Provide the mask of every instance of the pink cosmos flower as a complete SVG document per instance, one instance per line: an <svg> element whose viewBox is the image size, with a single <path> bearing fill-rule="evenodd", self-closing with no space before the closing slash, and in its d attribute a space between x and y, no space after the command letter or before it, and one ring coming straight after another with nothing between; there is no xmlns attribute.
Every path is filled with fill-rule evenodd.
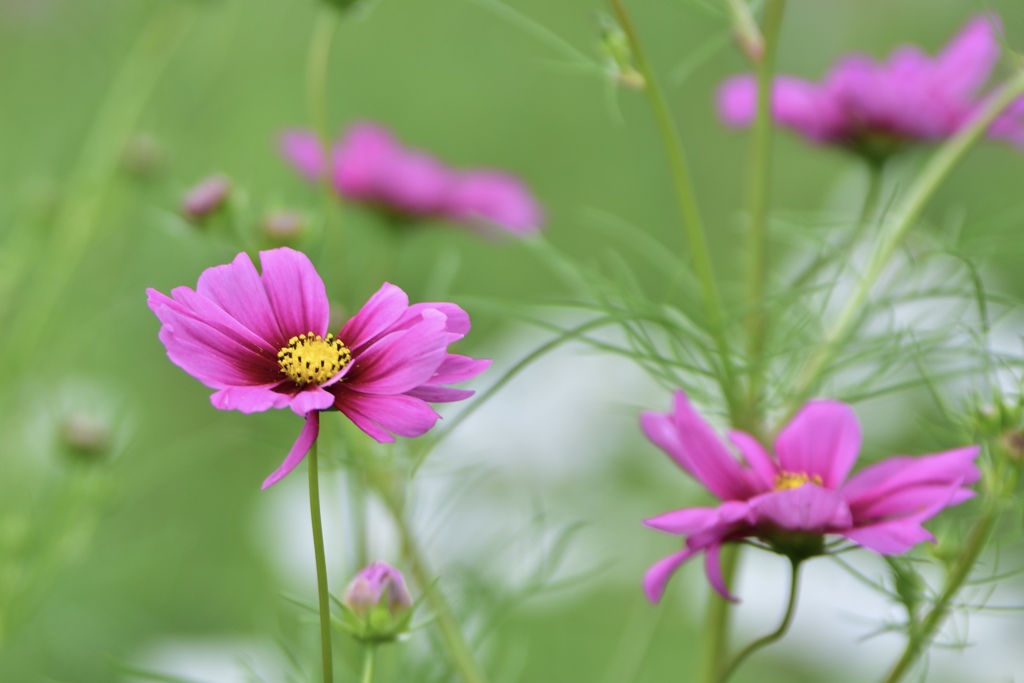
<svg viewBox="0 0 1024 683"><path fill-rule="evenodd" d="M356 123L347 130L342 140L334 145L329 160L316 135L305 131L287 130L280 139L282 156L308 180L317 181L329 172L333 188L344 198L408 219L437 218L479 227L495 226L512 234L527 235L540 231L544 213L522 181L506 173L481 169L460 171L449 168L433 156L422 151L403 147L387 129L374 123Z"/></svg>
<svg viewBox="0 0 1024 683"><path fill-rule="evenodd" d="M905 143L940 140L949 137L972 119L988 95L978 94L998 61L1000 50L997 33L998 21L992 16L976 16L934 59L913 46L903 46L892 53L887 62L878 63L861 54L844 57L819 84L788 76L779 76L773 84L772 112L778 123L817 143L841 146L881 159ZM750 126L756 113L756 84L753 76L741 76L726 81L718 92L718 109L723 122L732 127ZM989 135L1020 144L1024 143L1024 110L1011 108L990 128Z"/></svg>
<svg viewBox="0 0 1024 683"><path fill-rule="evenodd" d="M754 437L739 431L729 432L729 439L747 463L741 464L680 390L675 396L675 410L669 413L644 412L641 422L646 435L721 501L718 506L681 509L646 520L646 526L685 538L684 549L651 566L643 585L650 601L658 602L671 575L689 558L704 552L707 577L717 592L733 601L720 573L719 554L723 543L754 537L798 561L824 552L824 536L834 534L884 555L903 553L920 541L935 540L921 524L948 506L956 505L975 495L965 486L978 480L980 473L974 463L980 448L972 446L921 457L897 456L867 467L848 479L861 447L861 429L853 410L846 404L828 400L810 400L776 438L773 458Z"/></svg>
<svg viewBox="0 0 1024 683"><path fill-rule="evenodd" d="M230 263L205 270L195 288L176 287L169 297L153 289L147 290L149 306L161 321L160 338L173 362L214 390L210 400L216 408L249 413L287 407L305 418L305 425L282 465L263 482L264 489L279 481L300 463L318 436L320 412L334 408L342 412L363 431L379 442L392 442L395 436L414 437L426 433L439 417L427 402L453 402L470 397L474 392L445 386L467 380L485 370L491 363L447 352L448 345L462 338L471 329L468 314L452 303L423 303L410 305L405 292L388 282L334 335L327 333L330 311L324 283L306 255L284 247L261 252L262 276L246 253L241 253Z"/></svg>
<svg viewBox="0 0 1024 683"><path fill-rule="evenodd" d="M348 586L341 601L354 612L361 616L379 605L386 595L388 611L393 614L400 614L412 608L412 600L401 572L386 563L377 561L371 564L360 571Z"/></svg>

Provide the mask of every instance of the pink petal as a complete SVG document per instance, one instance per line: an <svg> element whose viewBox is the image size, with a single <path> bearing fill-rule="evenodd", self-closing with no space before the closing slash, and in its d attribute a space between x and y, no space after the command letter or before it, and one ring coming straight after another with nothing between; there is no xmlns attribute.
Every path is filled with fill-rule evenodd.
<svg viewBox="0 0 1024 683"><path fill-rule="evenodd" d="M393 163L382 180L381 199L404 212L419 215L430 215L440 212L447 198L451 184L450 172L437 160L428 154L416 151L404 151Z"/></svg>
<svg viewBox="0 0 1024 683"><path fill-rule="evenodd" d="M215 408L223 410L238 410L244 413L262 412L271 408L283 408L289 406L291 399L288 395L274 390L275 387L281 386L282 382L257 386L231 387L215 392L210 398L212 404Z"/></svg>
<svg viewBox="0 0 1024 683"><path fill-rule="evenodd" d="M735 430L729 432L729 438L738 449L744 458L758 476L767 489L772 489L775 485L776 477L779 471L778 466L759 441L752 436L741 431Z"/></svg>
<svg viewBox="0 0 1024 683"><path fill-rule="evenodd" d="M295 413L301 416L305 416L312 412L326 410L334 404L335 400L335 395L329 392L322 387L313 385L309 385L291 396L288 404Z"/></svg>
<svg viewBox="0 0 1024 683"><path fill-rule="evenodd" d="M456 402L469 398L476 393L474 390L469 390L446 388L429 384L424 384L403 393L406 395L414 397L427 402L434 403Z"/></svg>
<svg viewBox="0 0 1024 683"><path fill-rule="evenodd" d="M280 467L271 474L263 483L261 488L265 490L282 479L294 469L304 458L318 437L319 429L319 412L308 413L303 427L297 439Z"/></svg>
<svg viewBox="0 0 1024 683"><path fill-rule="evenodd" d="M856 515L876 506L886 499L912 488L931 485L948 486L953 482L974 483L980 476L980 472L974 463L980 449L974 445L937 454L919 457L900 456L891 458L863 469L851 478L840 490Z"/></svg>
<svg viewBox="0 0 1024 683"><path fill-rule="evenodd" d="M370 123L358 123L349 128L342 143L333 148L333 180L337 191L348 198L366 201L380 200L384 182L401 153L401 149L390 133L383 127Z"/></svg>
<svg viewBox="0 0 1024 683"><path fill-rule="evenodd" d="M429 431L440 417L428 404L418 399L407 395L387 396L377 396L361 394L356 392L345 392L337 396L335 405L340 410L369 435L381 442L389 442L394 440L390 436L382 437L381 430L398 436L409 437L417 437ZM367 429L364 425L371 423L375 428Z"/></svg>
<svg viewBox="0 0 1024 683"><path fill-rule="evenodd" d="M756 484L753 473L743 468L731 455L712 428L693 408L684 392L678 391L675 395L675 412L670 414L648 412L641 415L641 424L648 438L665 451L685 470L722 500L744 500L763 488Z"/></svg>
<svg viewBox="0 0 1024 683"><path fill-rule="evenodd" d="M168 356L174 363L210 387L220 389L236 386L247 386L260 385L280 381L280 377L270 361L248 346L204 320L198 319L195 313L157 291L148 289L150 307L162 322L159 338L166 348ZM218 308L221 314L227 319L226 314ZM224 321L217 320L218 325Z"/></svg>
<svg viewBox="0 0 1024 683"><path fill-rule="evenodd" d="M654 565L646 572L643 584L645 593L649 601L653 603L658 603L663 595L667 582L678 568L697 552L689 549L684 550L661 560Z"/></svg>
<svg viewBox="0 0 1024 683"><path fill-rule="evenodd" d="M392 326L398 322L409 308L408 298L405 292L395 285L385 282L381 287L362 307L357 314L347 321L337 336L355 353L390 330Z"/></svg>
<svg viewBox="0 0 1024 683"><path fill-rule="evenodd" d="M704 529L720 520L719 508L695 507L673 511L643 521L646 526L669 533L679 535L688 535Z"/></svg>
<svg viewBox="0 0 1024 683"><path fill-rule="evenodd" d="M320 140L318 135L310 131L300 130L285 130L280 137L280 152L291 165L310 182L316 182L322 177L326 169L327 161L323 145Z"/></svg>
<svg viewBox="0 0 1024 683"><path fill-rule="evenodd" d="M861 432L859 423L852 409L848 405L835 401L818 400L808 402L782 431L776 439L775 449L782 471L821 476L825 488L836 489L842 484L857 458L861 444Z"/></svg>
<svg viewBox="0 0 1024 683"><path fill-rule="evenodd" d="M490 367L492 361L488 359L479 359L448 353L435 373L427 383L434 385L450 384L470 380Z"/></svg>
<svg viewBox="0 0 1024 683"><path fill-rule="evenodd" d="M261 279L248 254L243 251L229 264L212 267L204 271L198 280L196 292L219 306L229 315L264 340L272 348L282 347L289 337L282 332Z"/></svg>
<svg viewBox="0 0 1024 683"><path fill-rule="evenodd" d="M850 529L838 532L843 536L864 547L884 555L899 554L905 552L918 543L925 541L934 541L932 534L922 527L919 521L911 518L907 519L892 520L864 527Z"/></svg>
<svg viewBox="0 0 1024 683"><path fill-rule="evenodd" d="M726 125L736 128L744 128L751 125L756 115L757 97L757 90L756 81L753 76L745 75L728 79L718 89L716 100L719 115Z"/></svg>
<svg viewBox="0 0 1024 683"><path fill-rule="evenodd" d="M290 337L309 332L321 335L326 335L330 313L328 301L324 284L310 260L305 254L285 247L259 252L263 269L262 280L282 332Z"/></svg>
<svg viewBox="0 0 1024 683"><path fill-rule="evenodd" d="M979 15L972 19L951 41L935 61L933 75L935 84L941 88L947 97L965 100L976 94L989 78L999 59L1000 46L996 31L1002 30L998 18L993 15Z"/></svg>
<svg viewBox="0 0 1024 683"><path fill-rule="evenodd" d="M434 374L445 358L447 342L444 315L432 310L420 323L407 330L391 333L375 342L355 356L353 363L357 368L350 371L346 379L347 386L362 393L387 395L405 393L427 382Z"/></svg>
<svg viewBox="0 0 1024 683"><path fill-rule="evenodd" d="M446 302L425 302L411 305L396 325L397 329L411 326L420 320L424 312L428 310L438 310L446 316L446 329L451 335L451 341L456 341L466 335L471 329L469 316L462 308L455 304Z"/></svg>
<svg viewBox="0 0 1024 683"><path fill-rule="evenodd" d="M806 484L797 488L768 493L751 499L749 503L751 509L757 517L757 524L777 527L789 531L825 533L830 530L849 528L852 524L852 516L846 503L838 493L813 484Z"/></svg>
<svg viewBox="0 0 1024 683"><path fill-rule="evenodd" d="M721 544L717 543L710 546L706 549L705 560L705 571L708 579L714 589L725 599L731 602L739 602L739 599L730 593L725 583L722 573L720 560Z"/></svg>
<svg viewBox="0 0 1024 683"><path fill-rule="evenodd" d="M456 221L477 221L502 228L514 234L527 235L539 232L543 222L543 212L533 196L521 180L503 172L479 170L467 172L456 178L448 197L445 212L448 217Z"/></svg>

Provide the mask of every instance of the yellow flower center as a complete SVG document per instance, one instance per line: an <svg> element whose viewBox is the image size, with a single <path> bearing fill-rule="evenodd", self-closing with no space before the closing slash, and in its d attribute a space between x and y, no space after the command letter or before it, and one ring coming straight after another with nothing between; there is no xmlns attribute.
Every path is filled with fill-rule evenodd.
<svg viewBox="0 0 1024 683"><path fill-rule="evenodd" d="M345 367L351 360L351 352L341 341L329 334L324 338L311 332L289 339L288 346L282 348L278 354L278 362L282 372L300 387L310 384L323 384Z"/></svg>
<svg viewBox="0 0 1024 683"><path fill-rule="evenodd" d="M819 475L809 475L803 472L796 472L780 471L776 476L774 490L777 491L796 489L806 484L812 483L822 487L823 481Z"/></svg>

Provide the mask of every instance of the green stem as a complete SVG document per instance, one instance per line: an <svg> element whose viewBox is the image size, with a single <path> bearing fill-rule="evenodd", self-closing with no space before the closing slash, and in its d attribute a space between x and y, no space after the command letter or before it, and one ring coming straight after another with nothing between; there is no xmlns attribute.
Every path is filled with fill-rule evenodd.
<svg viewBox="0 0 1024 683"><path fill-rule="evenodd" d="M731 603L715 591L711 591L704 622L698 680L708 683L716 682L728 649L728 634ZM720 563L723 579L726 585L732 585L738 569L740 547L735 544L724 545L721 551Z"/></svg>
<svg viewBox="0 0 1024 683"><path fill-rule="evenodd" d="M748 59L756 66L762 58L764 54L765 39L753 16L751 9L745 0L726 0L733 27L733 33L742 50Z"/></svg>
<svg viewBox="0 0 1024 683"><path fill-rule="evenodd" d="M874 249L853 291L825 336L824 340L796 378L795 385L786 413L779 424L785 424L816 388L824 372L852 332L879 277L892 256L904 239L937 189L975 143L981 138L992 122L1006 107L1024 92L1024 69L1006 83L999 93L991 98L974 120L939 148L909 191L906 199L896 212L893 220L881 230Z"/></svg>
<svg viewBox="0 0 1024 683"><path fill-rule="evenodd" d="M878 203L881 193L884 165L880 163L869 162L867 167L869 172L868 185L863 202L860 214L854 227L839 244L833 247L829 247L793 279L790 288L794 290L799 289L810 283L823 267L831 261L837 255L843 259L859 240L870 225L878 207Z"/></svg>
<svg viewBox="0 0 1024 683"><path fill-rule="evenodd" d="M792 560L791 565L791 578L789 588L789 595L786 610L782 621L774 631L752 642L739 652L717 680L721 683L726 683L744 660L757 651L781 639L788 630L793 618L797 601L799 574L801 564L800 560Z"/></svg>
<svg viewBox="0 0 1024 683"><path fill-rule="evenodd" d="M731 415L735 418L739 415L739 406L735 394L735 374L723 314L723 307L718 290L712 261L688 166L677 129L664 94L656 78L635 28L621 0L609 0L612 9L623 31L629 40L637 66L645 81L644 90L649 100L670 166L675 191L696 274L700 283L710 330L721 358L721 387Z"/></svg>
<svg viewBox="0 0 1024 683"><path fill-rule="evenodd" d="M970 534L967 546L947 578L946 585L935 604L919 625L915 625L910 634L904 652L884 681L888 683L896 683L901 680L923 651L930 643L949 612L949 605L971 572L986 544L995 522L995 511L990 508L978 522Z"/></svg>
<svg viewBox="0 0 1024 683"><path fill-rule="evenodd" d="M333 683L333 669L331 637L330 598L328 588L327 573L321 517L318 476L318 446L315 440L307 456L309 476L309 488L310 508L317 578L320 621L323 678L324 683Z"/></svg>
<svg viewBox="0 0 1024 683"><path fill-rule="evenodd" d="M763 21L763 53L757 67L757 110L754 124L749 186L751 213L748 240L747 297L748 311L746 323L748 339L748 364L750 369L745 410L741 426L754 427L757 434L763 355L768 323L763 304L768 272L768 221L772 156L773 122L771 112L772 90L776 57L786 0L768 0Z"/></svg>
<svg viewBox="0 0 1024 683"><path fill-rule="evenodd" d="M307 67L307 93L310 118L314 129L325 145L329 144L330 138L328 107L328 74L331 50L340 20L341 13L331 7L324 7L315 26L309 49Z"/></svg>
<svg viewBox="0 0 1024 683"><path fill-rule="evenodd" d="M411 570L410 575L421 591L426 591L426 600L435 615L440 632L451 661L464 683L486 683L487 679L477 663L447 602L439 587L434 585L433 574L430 570L426 559L404 514L402 503L385 482L377 481L377 487L383 500L391 513L399 532L403 549Z"/></svg>
<svg viewBox="0 0 1024 683"><path fill-rule="evenodd" d="M367 644L364 649L364 653L363 670L361 678L361 683L372 683L374 672L376 650L376 646L372 644Z"/></svg>

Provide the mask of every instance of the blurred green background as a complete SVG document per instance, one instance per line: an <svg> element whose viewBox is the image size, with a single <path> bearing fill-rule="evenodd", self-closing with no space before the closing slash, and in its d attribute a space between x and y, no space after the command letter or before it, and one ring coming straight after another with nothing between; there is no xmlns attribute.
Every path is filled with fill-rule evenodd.
<svg viewBox="0 0 1024 683"><path fill-rule="evenodd" d="M167 361L143 289L193 285L204 268L230 260L241 246L223 223L196 229L176 215L185 188L213 172L233 178L240 229L264 247L257 223L267 209L296 208L317 216L321 201L275 153L275 137L283 128L308 125L305 78L308 43L321 5L313 0L0 0L0 292L4 338L0 499L1 681L78 683L148 680L124 667L170 671L195 681L262 680L244 668L203 670L206 650L231 663L260 651L288 671L286 650L294 650L314 679L316 627L279 596L282 589L312 601L313 582L294 579L311 563L283 540L306 533L302 481L260 492L259 483L278 464L299 428L292 414L241 415L213 410L205 388ZM505 401L506 412L477 414L564 447L560 468L528 456L518 468L494 461L511 457L498 438L468 420L460 460L448 462L443 448L427 470L428 488L456 498L444 519L422 521L428 547L445 585L470 615L508 601L480 649L494 681L688 681L692 675L705 590L699 566L688 567L660 608L648 607L638 587L645 568L674 548L670 539L639 528L641 518L701 500L701 493L634 428L639 409L665 409L670 399L615 359L588 354L579 372L606 393L554 392L585 434L588 419L614 435L594 461L561 433L564 422ZM330 124L335 130L361 118L382 121L407 144L430 150L454 165L501 167L523 175L547 209L549 242L585 263L621 250L611 216L641 227L676 251L684 250L663 155L642 95L625 89L614 94L622 119L609 104L608 81L563 65L557 52L472 0L379 0L363 19L341 24L330 63ZM468 307L477 327L459 349L508 366L544 340L525 332L489 301L556 301L568 295L527 246L491 242L457 229L428 226L396 239L362 211L345 208L344 233L329 235L317 261L333 300L357 305L389 277L419 300L443 296ZM713 117L713 89L725 76L745 70L716 2L633 0L629 5L668 91L693 167L727 297L735 297L742 274L736 246L743 207L747 137L724 130ZM914 42L934 53L981 5L963 0L791 0L784 28L779 70L817 79L839 55L856 50L883 56L899 43ZM975 240L988 277L1002 291L1023 295L1020 190L1024 160L1016 149L985 143L958 169L926 213L937 230L953 219L1003 240ZM779 135L773 185L776 214L810 232L818 219L854 207L863 176L854 159ZM870 673L881 671L895 649L855 639L878 624L856 622L817 653L814 625L843 622L838 608L807 601L820 615L803 641L761 654L736 680L860 681L865 669L838 670L859 659ZM509 0L511 4L599 62L596 0ZM584 574L566 588L510 600L538 558L508 549L543 537L549 544L576 521L565 575ZM379 681L448 681L428 628L383 661ZM752 596L757 577L743 576L739 619L764 602L743 632L749 636L772 625L781 603L782 573L777 573L778 595ZM920 452L911 404L901 424L867 443L871 453ZM567 352L545 371L527 372L514 384L517 401L552 389L545 376L577 361ZM110 431L98 454L70 451L60 435L96 423ZM985 4L1001 13L1010 45L1024 46L1024 10L1016 0ZM156 168L143 173L123 161L142 144L156 153ZM342 543L336 549L332 590L340 593L351 571ZM394 548L385 519L377 517L379 554ZM345 508L342 478L332 476L333 504ZM443 522L473 517L484 498L493 504L472 524ZM655 289L659 277L637 266L641 283ZM339 644L339 655L353 667L358 651ZM171 55L163 69L153 59L162 49ZM149 34L158 50L137 46ZM468 626L482 633L479 614Z"/></svg>

